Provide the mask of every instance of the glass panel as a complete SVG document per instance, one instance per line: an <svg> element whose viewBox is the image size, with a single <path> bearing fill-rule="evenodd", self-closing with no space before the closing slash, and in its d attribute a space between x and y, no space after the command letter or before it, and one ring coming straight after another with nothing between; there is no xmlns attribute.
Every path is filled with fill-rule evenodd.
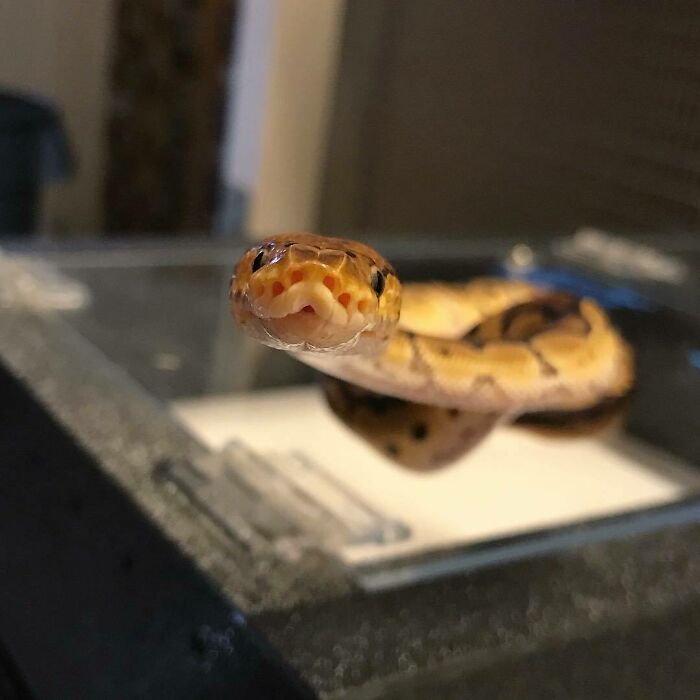
<svg viewBox="0 0 700 700"><path fill-rule="evenodd" d="M388 586L606 537L611 537L699 517L696 496L699 484L695 410L700 390L700 372L696 362L700 341L697 318L659 304L622 283L570 267L527 267L527 275L600 298L637 351L639 382L623 430L612 435L564 439L547 438L513 425L496 429L479 447L448 467L431 473L410 472L373 450L341 424L327 408L312 371L285 354L252 342L238 331L228 313L227 286L236 251L168 258L153 250L146 256L55 257L55 271L69 279L76 300L76 285L84 290L85 304L66 304L65 318L110 359L124 368L212 451L206 464L163 464L160 476L200 505L220 527L240 537L263 537L274 542L282 556L295 557L302 546L322 547L344 562L367 588ZM432 256L398 252L392 258L404 279L465 279L484 274L513 274L497 257L454 256L434 245Z"/></svg>

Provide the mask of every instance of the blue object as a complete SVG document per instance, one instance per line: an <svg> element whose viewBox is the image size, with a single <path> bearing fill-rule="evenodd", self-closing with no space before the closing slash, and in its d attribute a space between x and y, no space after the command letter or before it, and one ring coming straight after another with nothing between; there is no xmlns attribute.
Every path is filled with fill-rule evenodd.
<svg viewBox="0 0 700 700"><path fill-rule="evenodd" d="M566 268L554 268L538 267L524 272L514 273L510 270L504 269L505 276L511 278L518 278L541 286L554 288L570 292L578 296L591 298L607 309L623 308L648 312L654 309L655 305L649 300L628 287L602 283Z"/></svg>
<svg viewBox="0 0 700 700"><path fill-rule="evenodd" d="M38 194L42 185L65 178L73 172L73 165L66 137L58 111L50 104L37 97L0 91L0 235L25 235L34 231L36 227Z"/></svg>
<svg viewBox="0 0 700 700"><path fill-rule="evenodd" d="M692 367L696 369L700 370L700 350L696 349L688 351L688 360Z"/></svg>

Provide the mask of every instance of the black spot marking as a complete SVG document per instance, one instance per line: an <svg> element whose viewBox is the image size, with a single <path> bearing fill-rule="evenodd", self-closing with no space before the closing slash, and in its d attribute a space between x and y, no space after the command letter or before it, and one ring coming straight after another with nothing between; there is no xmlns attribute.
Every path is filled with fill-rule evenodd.
<svg viewBox="0 0 700 700"><path fill-rule="evenodd" d="M397 445L393 443L388 443L386 446L386 450L388 454L394 457L397 457L400 453L400 451Z"/></svg>
<svg viewBox="0 0 700 700"><path fill-rule="evenodd" d="M541 311L535 302L527 302L524 304L520 304L510 308L503 313L501 330L503 335L507 336L510 332L517 319L521 317L525 313L531 313ZM546 314L543 312L543 318L546 318Z"/></svg>
<svg viewBox="0 0 700 700"><path fill-rule="evenodd" d="M546 376L555 376L558 374L558 370L550 363L546 360L538 350L531 346L529 346L530 351L538 362L543 375Z"/></svg>
<svg viewBox="0 0 700 700"><path fill-rule="evenodd" d="M565 428L574 426L578 423L596 420L615 414L626 406L629 401L629 394L617 397L606 397L599 402L587 408L569 411L543 411L524 414L519 417L513 422L517 425L555 427Z"/></svg>
<svg viewBox="0 0 700 700"><path fill-rule="evenodd" d="M420 441L424 440L428 434L428 428L426 424L421 422L422 423L417 423L412 427L411 432L414 439Z"/></svg>
<svg viewBox="0 0 700 700"><path fill-rule="evenodd" d="M465 334L460 340L465 343L468 343L477 349L483 347L484 343L483 339L479 336L480 330L479 326L476 326Z"/></svg>
<svg viewBox="0 0 700 700"><path fill-rule="evenodd" d="M447 357L451 355L451 349L447 346L443 346L439 348L439 354L444 357Z"/></svg>
<svg viewBox="0 0 700 700"><path fill-rule="evenodd" d="M357 254L351 250L347 250L346 253L347 256L351 258L356 258L357 256Z"/></svg>
<svg viewBox="0 0 700 700"><path fill-rule="evenodd" d="M388 396L369 393L359 399L363 402L367 409L376 415L383 415L402 406L406 403L400 399Z"/></svg>
<svg viewBox="0 0 700 700"><path fill-rule="evenodd" d="M533 332L531 336L517 338L522 341L529 340L532 336L547 330L570 314L580 315L580 299L568 293L554 293L545 298L517 304L503 312L501 316L501 334L507 338L516 320L524 314L539 314L542 319L542 326ZM479 337L480 324L466 334L463 339L478 347L483 345L483 341Z"/></svg>
<svg viewBox="0 0 700 700"><path fill-rule="evenodd" d="M455 418L459 416L460 412L459 410L454 408L451 408L447 410L448 415L452 418Z"/></svg>
<svg viewBox="0 0 700 700"><path fill-rule="evenodd" d="M332 395L334 386L347 407L357 407L361 406L370 412L378 416L387 414L388 412L397 410L406 405L407 402L394 397L376 393L363 389L344 381L335 379L326 379L327 383L330 388Z"/></svg>

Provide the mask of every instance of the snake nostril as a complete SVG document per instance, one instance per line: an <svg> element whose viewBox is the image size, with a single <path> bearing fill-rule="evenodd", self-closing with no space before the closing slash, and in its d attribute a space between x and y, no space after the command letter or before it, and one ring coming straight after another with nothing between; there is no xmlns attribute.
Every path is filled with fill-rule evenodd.
<svg viewBox="0 0 700 700"><path fill-rule="evenodd" d="M284 285L279 281L275 281L272 286L272 293L273 297L275 297L283 293L285 289Z"/></svg>
<svg viewBox="0 0 700 700"><path fill-rule="evenodd" d="M290 280L292 285L297 283L303 280L304 276L304 273L300 270L295 270L291 272Z"/></svg>
<svg viewBox="0 0 700 700"><path fill-rule="evenodd" d="M351 300L351 296L349 293L345 292L338 296L337 301L343 306L347 308Z"/></svg>
<svg viewBox="0 0 700 700"><path fill-rule="evenodd" d="M332 292L334 290L336 281L334 277L330 275L326 275L323 280L323 284Z"/></svg>

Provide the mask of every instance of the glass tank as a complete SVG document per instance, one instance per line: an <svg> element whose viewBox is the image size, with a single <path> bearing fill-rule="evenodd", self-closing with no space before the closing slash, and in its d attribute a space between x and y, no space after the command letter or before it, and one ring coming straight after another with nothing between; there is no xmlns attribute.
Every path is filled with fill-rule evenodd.
<svg viewBox="0 0 700 700"><path fill-rule="evenodd" d="M48 252L42 258L42 278L66 321L102 353L131 376L210 451L201 464L161 464L159 476L181 490L233 537L270 539L283 557L294 558L305 547L321 547L342 562L363 587L377 589L409 582L695 519L700 515L696 408L700 389L700 320L687 310L688 293L682 265L667 279L649 279L638 269L612 270L593 264L590 240L577 252L575 239L543 251L508 245L478 250L472 244L426 237L417 242L380 239L372 242L394 263L402 280L465 280L484 275L519 276L599 299L636 352L638 383L616 426L592 435L551 436L516 425L500 426L476 447L450 465L431 471L408 470L372 448L340 422L327 406L314 372L283 352L265 347L243 336L230 317L227 290L232 267L241 249L227 245L123 248Z"/></svg>

